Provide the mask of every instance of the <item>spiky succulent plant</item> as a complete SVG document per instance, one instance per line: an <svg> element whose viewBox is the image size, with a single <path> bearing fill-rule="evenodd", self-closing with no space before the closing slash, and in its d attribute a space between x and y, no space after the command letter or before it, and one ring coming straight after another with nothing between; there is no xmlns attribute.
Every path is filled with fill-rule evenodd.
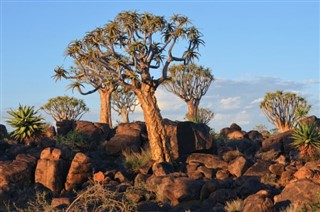
<svg viewBox="0 0 320 212"><path fill-rule="evenodd" d="M44 123L42 122L43 118L36 113L39 112L35 110L33 106L25 106L19 105L19 108L16 110L11 109L7 112L9 113L11 117L7 120L7 123L15 129L12 133L11 131L11 137L15 139L20 142L24 142L28 143L30 140L35 138L41 134Z"/></svg>
<svg viewBox="0 0 320 212"><path fill-rule="evenodd" d="M318 157L320 154L320 134L318 130L317 123L315 122L311 122L313 123L308 123L301 125L300 123L297 127L291 137L295 140L290 144L293 146L299 149L302 157L313 157L317 155Z"/></svg>

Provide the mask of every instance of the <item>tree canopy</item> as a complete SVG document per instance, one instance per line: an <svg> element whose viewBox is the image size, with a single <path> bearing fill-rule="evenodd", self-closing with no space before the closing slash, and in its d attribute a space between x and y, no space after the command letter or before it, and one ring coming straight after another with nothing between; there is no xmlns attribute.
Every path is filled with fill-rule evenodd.
<svg viewBox="0 0 320 212"><path fill-rule="evenodd" d="M299 120L307 115L311 107L304 98L301 97L294 93L288 92L279 91L273 92L275 93L270 92L265 95L264 100L260 104L260 108L267 118L269 122L278 128L280 132L283 132L292 129L297 125Z"/></svg>

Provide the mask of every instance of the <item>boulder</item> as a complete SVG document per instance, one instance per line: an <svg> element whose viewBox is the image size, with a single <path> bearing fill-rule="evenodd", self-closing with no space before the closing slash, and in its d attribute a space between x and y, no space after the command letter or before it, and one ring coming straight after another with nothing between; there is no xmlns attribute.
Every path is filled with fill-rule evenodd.
<svg viewBox="0 0 320 212"><path fill-rule="evenodd" d="M225 161L221 160L218 156L210 154L200 153L191 153L193 154L189 155L186 161L187 164L202 164L206 167L212 169L219 169L217 168L223 169L228 167L228 165Z"/></svg>
<svg viewBox="0 0 320 212"><path fill-rule="evenodd" d="M63 189L63 185L65 180L68 163L61 158L62 152L61 154L61 150L56 148L53 149L49 148L45 148L41 153L40 158L37 163L35 174L35 183L39 183L41 184L52 191L58 193Z"/></svg>
<svg viewBox="0 0 320 212"><path fill-rule="evenodd" d="M90 162L90 158L83 153L78 152L74 157L71 163L71 165L67 175L65 186L66 191L69 191L79 185L80 185L87 180L91 173L91 171L92 167Z"/></svg>
<svg viewBox="0 0 320 212"><path fill-rule="evenodd" d="M142 146L147 140L147 136L145 124L142 122L134 122L132 123L122 123L117 126L115 130L115 134L110 140L105 142L104 144L107 154L112 155L117 155L120 153L124 150L139 151Z"/></svg>
<svg viewBox="0 0 320 212"><path fill-rule="evenodd" d="M269 162L261 160L259 160L251 166L244 174L244 176L251 176L262 177L268 174L270 174L269 168L270 164Z"/></svg>
<svg viewBox="0 0 320 212"><path fill-rule="evenodd" d="M76 123L72 120L65 120L63 121L57 121L56 123L57 133L58 135L62 135L63 136L69 134L67 133L74 129L74 124Z"/></svg>
<svg viewBox="0 0 320 212"><path fill-rule="evenodd" d="M223 204L228 201L237 199L237 195L235 191L236 190L223 188L215 191L210 194L209 198L207 198L204 202L204 204L206 207L211 206L215 206L215 205L220 203Z"/></svg>
<svg viewBox="0 0 320 212"><path fill-rule="evenodd" d="M8 137L8 133L5 125L0 124L0 139L2 139Z"/></svg>
<svg viewBox="0 0 320 212"><path fill-rule="evenodd" d="M246 138L250 140L255 141L262 142L263 140L263 135L259 132L255 130L252 130L248 132L243 136Z"/></svg>
<svg viewBox="0 0 320 212"><path fill-rule="evenodd" d="M282 176L281 175L284 171L284 166L283 164L275 163L277 164L273 164L269 166L269 171L274 174L278 176Z"/></svg>
<svg viewBox="0 0 320 212"><path fill-rule="evenodd" d="M227 148L230 150L237 150L241 152L243 154L250 158L253 158L258 150L260 149L260 143L256 141L254 141L244 138L245 139L237 140L232 140L227 142L225 148Z"/></svg>
<svg viewBox="0 0 320 212"><path fill-rule="evenodd" d="M227 138L230 140L240 140L244 138L245 133L241 131L235 130L237 131L233 131L227 134Z"/></svg>
<svg viewBox="0 0 320 212"><path fill-rule="evenodd" d="M12 161L0 161L0 200L2 195L10 193L15 191L16 188L22 187L30 185L33 181L36 162L36 158L33 156L26 154L20 154L18 155L17 155L16 159Z"/></svg>
<svg viewBox="0 0 320 212"><path fill-rule="evenodd" d="M173 166L169 163L165 162L160 162L162 163L154 163L152 167L153 174L156 176L165 176L169 174L174 172L174 170Z"/></svg>
<svg viewBox="0 0 320 212"><path fill-rule="evenodd" d="M236 123L232 123L230 126L230 129L233 131L242 131L241 127L237 124Z"/></svg>
<svg viewBox="0 0 320 212"><path fill-rule="evenodd" d="M243 199L244 198L252 194L254 194L258 192L260 190L265 189L266 186L260 182L260 177L250 176L241 176L241 177L236 179L235 184L236 188L235 190L238 196L239 197Z"/></svg>
<svg viewBox="0 0 320 212"><path fill-rule="evenodd" d="M210 129L207 125L203 124L197 124L189 121L183 122L175 122L165 119L163 123L164 123L167 135L170 139L170 143L174 159L184 159L188 155L196 151L203 150L209 150L212 146L212 138L210 134Z"/></svg>
<svg viewBox="0 0 320 212"><path fill-rule="evenodd" d="M241 156L239 156L231 162L229 163L228 167L228 171L233 175L237 177L243 176L242 175L249 167L252 163L253 162L248 161L245 157Z"/></svg>
<svg viewBox="0 0 320 212"><path fill-rule="evenodd" d="M194 180L185 176L185 175L178 173L173 173L166 176L152 176L148 178L146 184L148 190L156 193L157 197L163 200L163 201L168 200L171 202L171 205L175 206L182 202L187 201L196 200L200 199L200 192L203 185L205 181L199 180Z"/></svg>
<svg viewBox="0 0 320 212"><path fill-rule="evenodd" d="M293 132L292 130L289 131L283 132L264 140L262 143L262 151L268 151L272 149L278 152L283 153L288 153L288 151L294 149L288 145L294 140L291 137L291 136Z"/></svg>
<svg viewBox="0 0 320 212"><path fill-rule="evenodd" d="M87 121L76 121L74 126L74 130L78 132L86 139L91 143L96 144L97 144L102 141L106 140L111 130L108 124L100 123L95 123Z"/></svg>
<svg viewBox="0 0 320 212"><path fill-rule="evenodd" d="M56 131L54 126L50 126L50 127L46 129L45 134L46 137L51 138L55 136L56 136Z"/></svg>
<svg viewBox="0 0 320 212"><path fill-rule="evenodd" d="M309 179L315 182L320 183L320 160L316 161L308 162L306 164L298 169L296 173L295 171L294 177L297 179Z"/></svg>
<svg viewBox="0 0 320 212"><path fill-rule="evenodd" d="M310 204L319 204L319 199L318 199L320 188L320 184L310 181L312 180L306 179L302 179L300 180L294 181L287 184L279 195L274 196L274 201L276 205L280 208L287 207L290 203L293 207L297 208L301 208L305 205L307 207L308 211L312 211L310 207Z"/></svg>
<svg viewBox="0 0 320 212"><path fill-rule="evenodd" d="M244 201L243 212L250 212L254 211L265 212L273 211L273 205L274 207L273 201L269 196L268 191L264 190L261 190L255 194L248 196Z"/></svg>

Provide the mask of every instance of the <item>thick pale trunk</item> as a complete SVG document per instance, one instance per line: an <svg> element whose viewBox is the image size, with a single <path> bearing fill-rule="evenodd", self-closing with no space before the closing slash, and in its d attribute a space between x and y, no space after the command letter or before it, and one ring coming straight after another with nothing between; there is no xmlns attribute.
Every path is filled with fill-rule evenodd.
<svg viewBox="0 0 320 212"><path fill-rule="evenodd" d="M112 128L111 110L111 94L112 92L99 91L100 97L100 122L102 123L106 123Z"/></svg>
<svg viewBox="0 0 320 212"><path fill-rule="evenodd" d="M190 102L187 102L188 109L188 113L187 117L188 116L187 118L191 121L196 121L197 119L198 107L195 105L194 105L192 101L188 101Z"/></svg>
<svg viewBox="0 0 320 212"><path fill-rule="evenodd" d="M127 108L122 108L121 110L122 122L125 123L129 123L129 115L128 117L129 113L126 109Z"/></svg>
<svg viewBox="0 0 320 212"><path fill-rule="evenodd" d="M150 148L152 159L157 162L161 162L165 161L168 162L172 162L172 156L169 141L166 136L165 129L162 121L162 117L159 109L155 95L154 90L150 89L150 87L142 87L142 89L137 91L136 94L141 106L144 113L144 118L148 134Z"/></svg>
<svg viewBox="0 0 320 212"><path fill-rule="evenodd" d="M283 123L280 118L277 118L276 120L278 129L280 133L288 131L291 129L288 123L286 122Z"/></svg>

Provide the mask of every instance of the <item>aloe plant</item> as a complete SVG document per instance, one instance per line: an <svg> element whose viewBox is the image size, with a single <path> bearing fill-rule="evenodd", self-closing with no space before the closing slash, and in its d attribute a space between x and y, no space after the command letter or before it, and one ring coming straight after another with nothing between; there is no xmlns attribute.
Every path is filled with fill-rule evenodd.
<svg viewBox="0 0 320 212"><path fill-rule="evenodd" d="M44 123L42 122L43 118L36 113L39 112L35 110L33 106L25 106L19 105L19 108L16 110L11 109L7 112L12 116L7 121L8 124L14 128L14 131L10 134L12 138L16 139L17 141L24 142L28 143L30 140L35 138L41 134Z"/></svg>
<svg viewBox="0 0 320 212"><path fill-rule="evenodd" d="M313 157L320 154L320 134L318 130L317 124L318 123L315 122L311 123L307 123L303 125L299 124L292 135L292 138L295 140L290 144L293 146L299 149L301 153L302 156Z"/></svg>

